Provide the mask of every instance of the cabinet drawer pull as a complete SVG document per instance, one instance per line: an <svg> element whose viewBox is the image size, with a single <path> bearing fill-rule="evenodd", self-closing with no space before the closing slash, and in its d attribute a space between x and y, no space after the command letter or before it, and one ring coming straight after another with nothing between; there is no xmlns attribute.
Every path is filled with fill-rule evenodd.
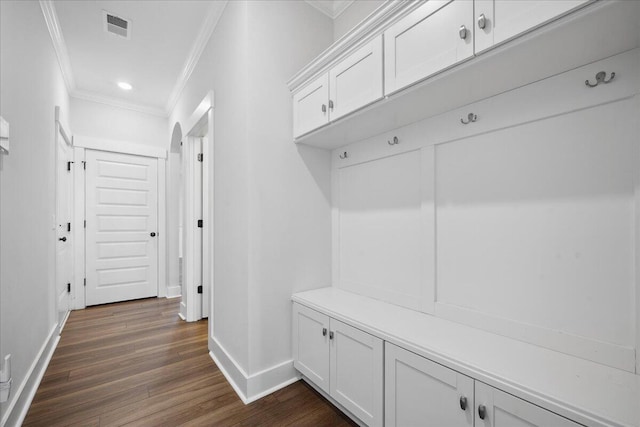
<svg viewBox="0 0 640 427"><path fill-rule="evenodd" d="M324 328L322 330L322 335L325 336L327 335L327 330L328 329Z"/></svg>
<svg viewBox="0 0 640 427"><path fill-rule="evenodd" d="M459 29L459 35L462 40L465 40L467 37L468 31L465 25L461 25Z"/></svg>
<svg viewBox="0 0 640 427"><path fill-rule="evenodd" d="M334 102L331 100L329 100L329 109L332 110L334 109Z"/></svg>
<svg viewBox="0 0 640 427"><path fill-rule="evenodd" d="M466 411L467 405L467 399L465 396L461 396L459 401L461 410Z"/></svg>
<svg viewBox="0 0 640 427"><path fill-rule="evenodd" d="M332 331L330 331L329 334L329 339L332 340L333 340L334 336L334 332Z"/></svg>
<svg viewBox="0 0 640 427"><path fill-rule="evenodd" d="M487 21L485 15L483 14L481 14L478 18L477 22L480 29L485 29Z"/></svg>
<svg viewBox="0 0 640 427"><path fill-rule="evenodd" d="M478 414L480 418L480 419L484 420L486 416L486 409L485 405L479 405L478 408Z"/></svg>

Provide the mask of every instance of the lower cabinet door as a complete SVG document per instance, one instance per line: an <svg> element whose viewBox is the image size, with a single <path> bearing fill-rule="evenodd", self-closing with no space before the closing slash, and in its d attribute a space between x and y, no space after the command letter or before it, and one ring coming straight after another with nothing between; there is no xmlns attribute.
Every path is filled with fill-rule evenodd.
<svg viewBox="0 0 640 427"><path fill-rule="evenodd" d="M294 367L315 384L327 393L329 392L329 317L316 311L296 303L293 303L293 349Z"/></svg>
<svg viewBox="0 0 640 427"><path fill-rule="evenodd" d="M437 426L441 427L458 426L473 426L474 390L474 383L473 379L387 342L385 346L385 427Z"/></svg>
<svg viewBox="0 0 640 427"><path fill-rule="evenodd" d="M526 427L537 426L544 427L548 426L559 427L578 427L578 424L554 413L480 382L475 381L475 399L476 403L475 412L475 427Z"/></svg>
<svg viewBox="0 0 640 427"><path fill-rule="evenodd" d="M383 340L331 318L330 361L331 369L330 394L334 399L370 427L383 426Z"/></svg>

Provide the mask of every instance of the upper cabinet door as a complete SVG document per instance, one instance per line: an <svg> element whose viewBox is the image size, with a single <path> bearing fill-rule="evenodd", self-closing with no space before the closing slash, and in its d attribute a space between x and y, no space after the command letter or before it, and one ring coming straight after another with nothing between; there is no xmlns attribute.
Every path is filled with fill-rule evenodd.
<svg viewBox="0 0 640 427"><path fill-rule="evenodd" d="M329 89L329 79L327 74L325 73L314 81L308 84L293 96L293 131L294 137L298 137L319 127L329 122L329 107L328 103Z"/></svg>
<svg viewBox="0 0 640 427"><path fill-rule="evenodd" d="M328 394L329 392L329 317L323 314L294 302L293 307L293 349L294 367L317 385Z"/></svg>
<svg viewBox="0 0 640 427"><path fill-rule="evenodd" d="M545 23L586 3L591 0L475 0L476 13L474 30L476 31L475 48L476 53L507 40L524 32Z"/></svg>
<svg viewBox="0 0 640 427"><path fill-rule="evenodd" d="M473 40L475 27L473 25L473 1L463 0L446 1L440 0L431 0L392 26L384 32L385 44L385 91L387 95L473 56Z"/></svg>
<svg viewBox="0 0 640 427"><path fill-rule="evenodd" d="M370 427L383 426L383 340L331 318L331 336L330 351L331 369L330 394L333 398Z"/></svg>
<svg viewBox="0 0 640 427"><path fill-rule="evenodd" d="M536 426L543 427L547 426L562 427L578 427L578 424L563 417L533 404L501 391L483 383L475 381L475 427L532 427Z"/></svg>
<svg viewBox="0 0 640 427"><path fill-rule="evenodd" d="M330 99L329 103L330 117L332 121L382 98L383 92L382 34L344 59L330 70L329 75Z"/></svg>
<svg viewBox="0 0 640 427"><path fill-rule="evenodd" d="M387 342L385 346L385 427L405 427L422 425L472 427L474 418L474 383L473 379Z"/></svg>

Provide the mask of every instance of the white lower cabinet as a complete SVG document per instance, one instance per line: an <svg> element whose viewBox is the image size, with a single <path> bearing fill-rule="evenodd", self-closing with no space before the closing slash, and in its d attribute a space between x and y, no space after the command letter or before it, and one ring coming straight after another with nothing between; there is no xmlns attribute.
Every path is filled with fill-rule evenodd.
<svg viewBox="0 0 640 427"><path fill-rule="evenodd" d="M383 426L383 350L383 341L378 338L307 307L293 303L293 347L294 367L346 409L369 426Z"/></svg>
<svg viewBox="0 0 640 427"><path fill-rule="evenodd" d="M579 425L563 417L490 386L387 342L385 346L385 427L409 427L430 425L444 427L454 426L497 427L526 427L537 426L574 427Z"/></svg>
<svg viewBox="0 0 640 427"><path fill-rule="evenodd" d="M476 404L475 413L475 427L524 427L539 426L568 427L577 427L581 425L561 416L483 383L475 381L475 400Z"/></svg>
<svg viewBox="0 0 640 427"><path fill-rule="evenodd" d="M474 418L474 383L473 379L387 342L385 346L385 427L404 426L411 427L416 426L473 426Z"/></svg>

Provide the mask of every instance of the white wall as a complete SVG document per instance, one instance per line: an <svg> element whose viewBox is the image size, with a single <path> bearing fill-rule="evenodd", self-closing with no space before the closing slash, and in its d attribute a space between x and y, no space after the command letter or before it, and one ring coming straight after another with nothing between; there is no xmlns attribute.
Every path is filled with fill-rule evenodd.
<svg viewBox="0 0 640 427"><path fill-rule="evenodd" d="M39 3L20 1L1 1L0 8L0 113L11 125L11 151L9 156L1 156L0 179L0 356L11 353L13 362L13 385L9 402L0 405L0 413L3 421L10 416L8 425L15 423L29 390L25 390L22 396L17 394L25 384L31 367L56 325L54 266L55 234L53 221L55 188L54 107L60 104L63 117L69 117L68 96ZM11 415L8 411L10 406L20 397L22 397Z"/></svg>
<svg viewBox="0 0 640 427"><path fill-rule="evenodd" d="M385 2L385 0L356 0L348 7L339 16L334 19L334 41L338 40L356 25L364 19L371 13Z"/></svg>
<svg viewBox="0 0 640 427"><path fill-rule="evenodd" d="M169 121L169 133L177 121L184 127L186 120L210 89L215 91L214 134L214 179L215 247L214 270L213 338L210 343L215 351L221 345L229 358L225 367L238 373L241 392L250 397L254 392L247 379L258 371L291 361L290 324L290 295L298 290L330 285L330 235L329 154L325 151L295 146L292 136L291 101L286 82L298 69L331 44L333 27L330 19L303 2L255 2L231 1L227 6Z"/></svg>
<svg viewBox="0 0 640 427"><path fill-rule="evenodd" d="M166 130L168 126L167 118L140 112L76 98L70 98L70 125L73 130L74 134L112 140L124 141L157 147L167 147L170 135L168 136Z"/></svg>

